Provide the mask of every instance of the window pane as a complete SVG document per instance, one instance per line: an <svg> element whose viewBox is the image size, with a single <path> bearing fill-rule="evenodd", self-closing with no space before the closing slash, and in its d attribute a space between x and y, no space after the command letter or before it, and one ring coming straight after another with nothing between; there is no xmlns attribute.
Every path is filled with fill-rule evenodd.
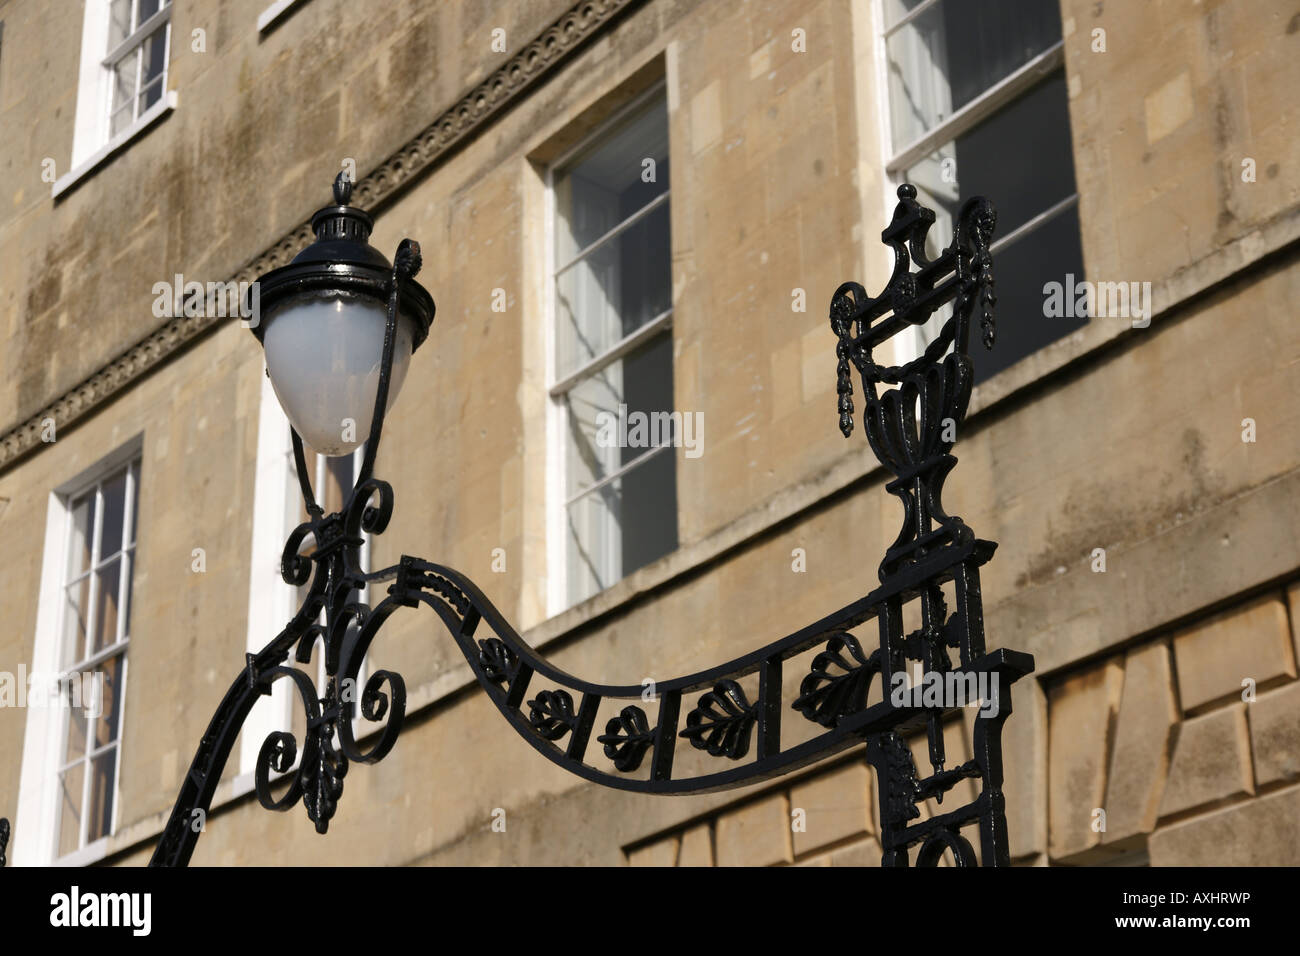
<svg viewBox="0 0 1300 956"><path fill-rule="evenodd" d="M996 203L998 214L997 239L1076 192L1065 73L1058 71L955 141L955 172L962 197L985 195Z"/></svg>
<svg viewBox="0 0 1300 956"><path fill-rule="evenodd" d="M64 628L61 662L61 669L66 669L86 656L86 635L88 623L90 575L86 575L65 589Z"/></svg>
<svg viewBox="0 0 1300 956"><path fill-rule="evenodd" d="M132 468L132 492L131 525L129 543L133 545L136 540L136 527L138 519L139 505L139 484L140 476L138 462Z"/></svg>
<svg viewBox="0 0 1300 956"><path fill-rule="evenodd" d="M132 103L128 102L126 105L112 115L110 123L110 136L115 136L124 131L130 128L134 118Z"/></svg>
<svg viewBox="0 0 1300 956"><path fill-rule="evenodd" d="M557 240L557 267L569 261L580 251L656 197L669 189L667 101L659 97L644 110L625 120L622 124L555 173Z"/></svg>
<svg viewBox="0 0 1300 956"><path fill-rule="evenodd" d="M95 573L97 594L95 600L96 610L91 649L88 655L93 654L117 641L119 588L120 582L121 558L117 558Z"/></svg>
<svg viewBox="0 0 1300 956"><path fill-rule="evenodd" d="M118 62L113 71L113 89L111 113L110 134L116 135L129 127L135 118L133 110L136 88L137 69L140 50L138 48Z"/></svg>
<svg viewBox="0 0 1300 956"><path fill-rule="evenodd" d="M673 408L673 351L671 331L664 331L622 359L624 392L623 402L626 406L629 423L626 447L621 448L620 465L626 465L647 452L650 448L673 444L681 427L670 414Z"/></svg>
<svg viewBox="0 0 1300 956"><path fill-rule="evenodd" d="M88 825L86 839L88 843L110 834L112 827L113 803L115 792L116 746L91 759L89 802L87 809Z"/></svg>
<svg viewBox="0 0 1300 956"><path fill-rule="evenodd" d="M113 93L111 109L114 113L125 106L129 106L135 94L140 50L136 48L113 67Z"/></svg>
<svg viewBox="0 0 1300 956"><path fill-rule="evenodd" d="M120 731L120 714L125 664L125 655L119 654L105 660L92 675L94 686L93 692L83 681L83 700L87 693L93 693L93 697L87 701L92 710L98 709L99 715L95 718L93 747L98 748L117 741Z"/></svg>
<svg viewBox="0 0 1300 956"><path fill-rule="evenodd" d="M568 505L567 513L567 578L570 604L577 603L613 584L622 576L618 516L621 510L621 479L616 479Z"/></svg>
<svg viewBox="0 0 1300 956"><path fill-rule="evenodd" d="M59 856L78 850L80 846L80 829L85 763L80 763L60 775L60 799Z"/></svg>
<svg viewBox="0 0 1300 956"><path fill-rule="evenodd" d="M654 455L630 470L622 477L622 559L624 575L630 574L645 565L673 551L677 546L677 506L675 490L676 454L670 449Z"/></svg>
<svg viewBox="0 0 1300 956"><path fill-rule="evenodd" d="M113 50L129 36L132 31L131 14L132 0L112 0L110 7L109 37L106 52Z"/></svg>
<svg viewBox="0 0 1300 956"><path fill-rule="evenodd" d="M161 99L163 88L163 82L161 77L141 92L139 96L138 114L142 114Z"/></svg>
<svg viewBox="0 0 1300 956"><path fill-rule="evenodd" d="M160 0L139 0L139 8L136 23L137 27L145 22L150 17L157 13L161 6Z"/></svg>
<svg viewBox="0 0 1300 956"><path fill-rule="evenodd" d="M676 427L670 415L673 398L671 333L666 332L576 385L565 396L569 429L567 440L566 498L570 498L659 445L672 443Z"/></svg>
<svg viewBox="0 0 1300 956"><path fill-rule="evenodd" d="M884 0L884 11L886 28L893 26L902 17L920 5L925 0Z"/></svg>
<svg viewBox="0 0 1300 956"><path fill-rule="evenodd" d="M95 507L96 497L93 490L72 501L70 508L72 529L66 578L70 579L89 567L93 542L93 531L95 520Z"/></svg>
<svg viewBox="0 0 1300 956"><path fill-rule="evenodd" d="M936 4L887 39L886 47L893 148L897 151L915 140L952 114L954 108L946 63L947 42L942 12Z"/></svg>
<svg viewBox="0 0 1300 956"><path fill-rule="evenodd" d="M1064 73L1058 71L992 116L905 171L903 178L917 186L919 200L936 211L936 222L928 234L927 253L933 258L952 241L952 220L964 200L980 194L992 199L998 210L998 223L995 241L1073 195L1076 191ZM1066 271L1082 278L1082 264L1076 212L1067 213L1045 226L995 254L998 334L994 352L972 347L978 382L1081 325L1086 321L1038 323L1036 318L1042 315L1042 285L1049 280L1063 281ZM947 308L924 326L922 341L930 342L951 310ZM1047 244L1037 248L1035 264L1027 264L1027 252L1012 252L1022 242ZM1053 256L1057 258L1052 273L1038 277ZM1076 234L1069 238L1061 232L1072 222ZM1023 327L1032 320L1032 330Z"/></svg>
<svg viewBox="0 0 1300 956"><path fill-rule="evenodd" d="M621 339L671 307L672 293L668 203L664 203L614 238L606 242L557 277L557 375L562 378L614 346Z"/></svg>
<svg viewBox="0 0 1300 956"><path fill-rule="evenodd" d="M1077 208L1071 208L995 253L994 261L997 301L995 311L997 330L995 347L990 351L974 346L978 332L973 328L971 355L975 369L975 382L979 383L1030 354L1086 324L1087 316L1046 317L1044 284L1054 281L1065 285L1067 274L1072 274L1076 283L1084 279Z"/></svg>
<svg viewBox="0 0 1300 956"><path fill-rule="evenodd" d="M139 111L142 112L161 98L164 80L167 26L155 31L144 41L140 82L141 89Z"/></svg>
<svg viewBox="0 0 1300 956"><path fill-rule="evenodd" d="M85 755L88 723L86 708L87 701L83 693L85 686L80 673L74 673L67 678L62 688L63 704L68 711L67 724L67 740L63 760L65 764L81 759Z"/></svg>
<svg viewBox="0 0 1300 956"><path fill-rule="evenodd" d="M919 201L935 210L937 219L928 236L927 251L932 257L948 245L952 237L952 220L966 199L980 194L993 200L999 214L995 241L1076 192L1064 73L1059 71L992 116L904 171L903 180L917 185Z"/></svg>
<svg viewBox="0 0 1300 956"><path fill-rule="evenodd" d="M887 38L887 49L893 145L896 151L911 143L1062 38L1058 0L984 0L978 4L955 0L941 0Z"/></svg>
<svg viewBox="0 0 1300 956"><path fill-rule="evenodd" d="M958 109L1062 39L1059 0L982 0L977 4L944 0L939 6L944 16L948 40L947 61L954 108Z"/></svg>
<svg viewBox="0 0 1300 956"><path fill-rule="evenodd" d="M677 543L674 452L665 450L644 459L625 474L575 500L567 508L568 594L570 603L580 602L675 548Z"/></svg>
<svg viewBox="0 0 1300 956"><path fill-rule="evenodd" d="M124 519L126 487L126 472L124 468L105 481L102 486L103 518L99 555L100 561L110 558L121 549Z"/></svg>
<svg viewBox="0 0 1300 956"><path fill-rule="evenodd" d="M564 398L568 430L566 441L567 450L565 498L569 498L617 470L621 456L616 437L611 441L607 416L614 410L615 416L622 394L622 362L616 362L581 382L567 393Z"/></svg>

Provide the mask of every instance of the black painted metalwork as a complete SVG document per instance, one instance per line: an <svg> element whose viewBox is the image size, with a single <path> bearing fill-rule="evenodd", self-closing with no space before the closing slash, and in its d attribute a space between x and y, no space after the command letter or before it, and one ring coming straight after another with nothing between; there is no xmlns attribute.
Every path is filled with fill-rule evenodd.
<svg viewBox="0 0 1300 956"><path fill-rule="evenodd" d="M246 303L244 314L258 314L265 320L250 326L259 343L278 305L287 298L309 292L351 293L385 300L389 294L391 265L383 254L369 244L374 219L365 211L350 204L354 183L343 173L339 173L333 185L334 204L320 209L313 215L311 223L316 239L297 254L289 264L266 273L248 293L258 297L258 311L251 310L252 302ZM402 284L400 291L400 312L414 320L413 351L426 340L434 315L434 305L429 293L415 281Z"/></svg>
<svg viewBox="0 0 1300 956"><path fill-rule="evenodd" d="M10 837L10 824L7 818L0 818L0 867L4 867L7 861L6 856L7 845Z"/></svg>
<svg viewBox="0 0 1300 956"><path fill-rule="evenodd" d="M258 654L249 654L201 742L150 865L185 865L192 855L219 777L245 717L276 680L291 679L307 716L304 742L280 731L266 738L257 761L256 789L263 807L287 812L300 802L323 834L341 797L349 764L378 762L392 749L403 722L406 696L402 676L382 669L371 676L357 699L356 679L371 642L394 610L427 605L457 643L481 686L509 724L541 755L582 778L621 790L670 795L729 789L771 779L866 742L865 757L878 773L884 866L907 866L911 847L919 845L917 865L936 865L947 850L957 865L973 865L977 855L960 829L976 825L984 865L1008 864L1000 731L1011 710L1010 684L1033 669L1032 656L985 648L979 570L996 548L941 508L941 485L957 460L950 453L970 395L972 370L966 351L970 321L977 316L986 347L993 343L995 302L989 249L996 216L987 200L971 199L958 217L953 244L933 261L925 256L925 238L935 215L917 203L914 187L903 185L892 221L881 237L895 253L894 272L884 292L873 300L857 283L845 283L833 295L829 321L837 338L839 425L847 437L853 428L850 365L858 369L865 393L864 423L870 445L895 478L885 486L904 503L904 525L879 567L880 584L871 593L794 633L715 668L657 683L648 699L643 685L600 685L567 674L534 652L472 581L453 569L405 555L392 567L366 574L359 564L363 533L382 534L393 514L393 489L371 472L383 425L397 311L421 265L418 245L404 239L382 290L389 308L380 387L363 467L342 511L324 516L311 491L300 437L292 436L298 475L310 519L293 531L282 554L282 576L295 587L310 583L302 607L287 627ZM950 305L952 310L937 338L918 358L899 367L881 367L871 351ZM947 768L942 723L959 711L953 689L963 687L985 700L974 721L974 758ZM980 784L975 800L922 821L918 803L942 797L965 778ZM782 701L784 662L817 648L796 700ZM284 665L290 652L306 663L322 638L327 687L321 696L304 672ZM789 708L821 728L812 738L785 743L781 720ZM681 773L674 755L679 738L709 755L704 770ZM921 777L905 736L926 731L930 771ZM389 581L387 596L372 608L351 600L358 588ZM364 751L352 732L356 704L364 720L380 725ZM901 696L909 663L919 666L917 686L947 692ZM301 747L302 760L278 800L271 793L271 774L289 772ZM602 704L619 708L592 742ZM916 607L920 625L904 634L904 611ZM317 545L309 559L298 554L308 537ZM870 654L862 646L872 626L878 635ZM741 684L757 674L756 693Z"/></svg>

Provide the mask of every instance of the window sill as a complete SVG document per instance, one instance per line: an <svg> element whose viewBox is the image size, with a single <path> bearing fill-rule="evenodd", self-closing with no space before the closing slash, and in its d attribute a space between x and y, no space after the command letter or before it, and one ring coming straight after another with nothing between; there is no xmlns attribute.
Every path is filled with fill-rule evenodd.
<svg viewBox="0 0 1300 956"><path fill-rule="evenodd" d="M78 850L57 858L52 862L51 866L62 867L87 867L100 861L108 855L111 837L103 837Z"/></svg>
<svg viewBox="0 0 1300 956"><path fill-rule="evenodd" d="M271 4L258 16L257 27L259 34L264 33L273 27L303 1L301 0L278 0Z"/></svg>
<svg viewBox="0 0 1300 956"><path fill-rule="evenodd" d="M56 181L52 187L51 198L56 200L87 178L117 153L177 107L178 95L175 90L167 92L163 98L139 117L130 127L119 134L85 160Z"/></svg>

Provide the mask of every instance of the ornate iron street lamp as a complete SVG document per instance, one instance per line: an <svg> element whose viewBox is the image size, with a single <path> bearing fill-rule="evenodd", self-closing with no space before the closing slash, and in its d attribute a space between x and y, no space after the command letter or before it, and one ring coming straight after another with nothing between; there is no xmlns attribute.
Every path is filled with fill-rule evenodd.
<svg viewBox="0 0 1300 956"><path fill-rule="evenodd" d="M285 812L301 801L319 833L328 830L350 763L376 763L392 749L402 725L407 697L401 675L381 669L369 677L359 698L362 718L382 725L372 746L363 750L353 735L354 704L340 690L355 683L370 644L393 611L425 604L441 619L488 696L517 733L551 761L585 779L621 790L683 795L739 787L784 774L866 741L866 759L877 771L884 866L907 866L910 848L920 844L917 865L936 865L948 849L958 865L974 865L977 857L959 828L977 822L984 865L1008 865L1000 728L1011 712L1010 684L1034 669L1029 654L985 647L979 572L996 548L941 508L941 488L956 460L950 453L970 396L973 370L967 351L971 321L977 318L985 347L993 345L995 301L989 244L996 216L987 200L972 199L961 209L951 246L932 261L925 256L925 238L935 214L917 203L915 187L905 184L883 240L895 253L893 274L881 296L870 298L859 283L846 282L832 296L829 322L837 338L839 426L847 438L853 427L851 365L859 371L865 393L864 426L873 451L895 477L885 487L904 503L904 526L879 566L879 588L797 632L720 666L658 684L651 714L642 708L642 685L607 686L569 676L532 651L473 582L452 569L405 555L392 567L367 573L360 564L363 533L382 534L393 512L393 488L372 473L385 413L434 315L433 300L414 278L422 265L417 243L403 239L392 265L368 243L371 217L349 205L351 186L341 175L334 185L335 203L312 217L317 239L292 262L260 279L262 323L254 330L266 351L269 374L292 425L297 472L309 519L292 532L282 554L282 577L294 587L310 583L301 608L283 631L246 662L204 733L150 865L187 865L232 745L255 702L279 679L291 680L307 716L304 740L276 731L261 746L255 773L257 798L266 808ZM909 698L900 707L889 693L912 661L926 677L995 689L996 708L981 708L973 723L973 759L948 767L940 721L956 709L952 701ZM340 512L326 515L315 499L304 458L303 437L322 454L345 454L359 444L339 435L345 418L369 438L356 484ZM950 304L953 312L922 356L898 368L877 365L871 350ZM918 802L942 796L963 779L978 781L980 794L971 802L921 821ZM782 667L789 658L820 647L794 701L782 700ZM673 755L679 738L706 752L720 768L697 774L677 774ZM822 728L811 740L787 746L782 743L782 720L788 708ZM323 639L326 688L322 697L306 672L284 664L289 654L307 663L318 639ZM930 772L920 776L903 734L926 729ZM353 600L358 589L389 581L388 594L374 608ZM301 747L302 760L279 800L271 793L271 774L290 771ZM602 701L628 701L598 734L596 721ZM903 607L919 603L921 627L904 634ZM869 651L853 632L873 623L878 635ZM750 701L738 679L758 672L758 695ZM878 677L883 700L868 706L868 689ZM947 608L943 585L952 586L956 606ZM309 558L298 553L309 537L316 546Z"/></svg>

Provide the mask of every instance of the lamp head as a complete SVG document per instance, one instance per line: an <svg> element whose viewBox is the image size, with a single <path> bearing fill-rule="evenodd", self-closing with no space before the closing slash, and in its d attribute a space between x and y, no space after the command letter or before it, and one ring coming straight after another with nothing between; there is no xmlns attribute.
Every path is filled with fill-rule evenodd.
<svg viewBox="0 0 1300 956"><path fill-rule="evenodd" d="M389 295L394 281L393 264L368 242L374 221L366 211L350 205L352 182L341 172L334 182L334 204L318 210L311 219L316 238L287 265L268 272L260 278L249 294L258 296L257 322L251 329L263 346L273 389L292 425L309 447L326 456L347 455L364 443L369 435L381 371ZM391 376L386 409L391 406L403 383L412 353L426 338L436 310L430 294L412 278L403 278L399 286Z"/></svg>

